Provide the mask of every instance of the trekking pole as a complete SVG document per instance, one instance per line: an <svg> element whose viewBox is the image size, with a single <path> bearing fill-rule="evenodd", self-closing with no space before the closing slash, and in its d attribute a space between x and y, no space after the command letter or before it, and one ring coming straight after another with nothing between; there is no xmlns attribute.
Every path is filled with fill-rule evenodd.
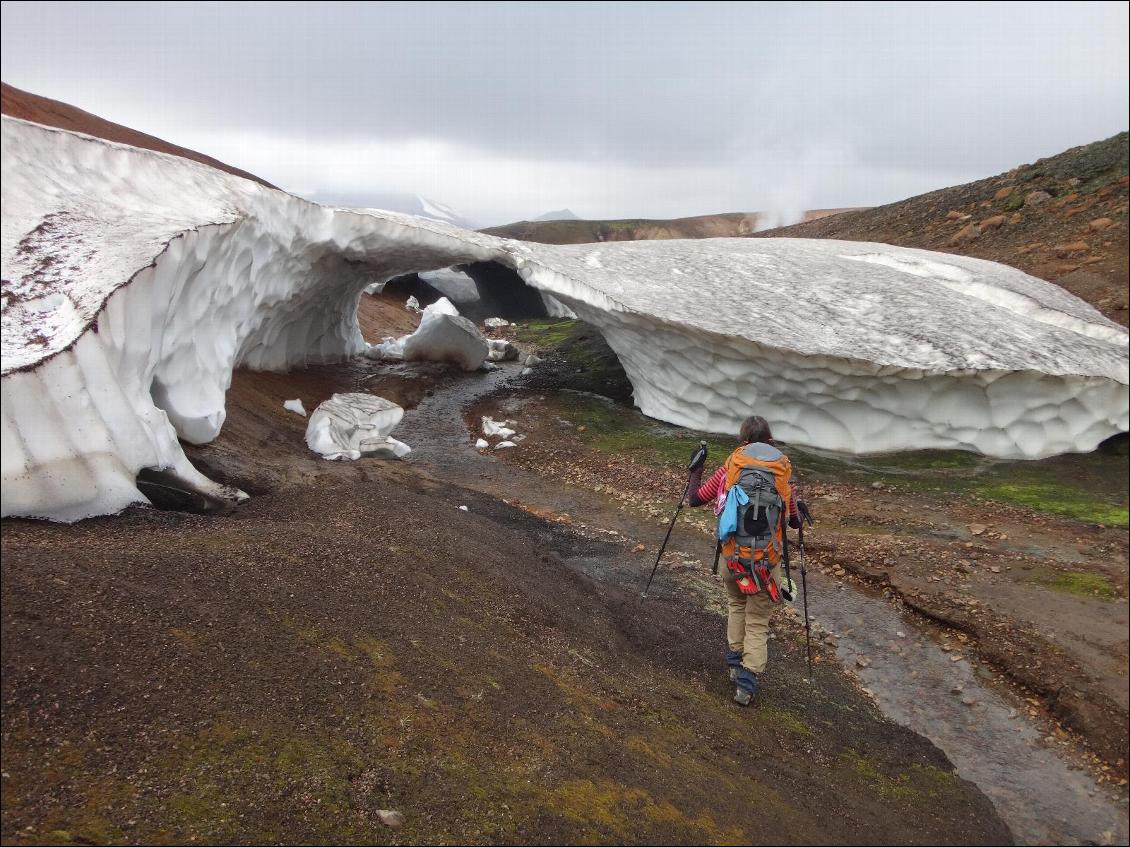
<svg viewBox="0 0 1130 847"><path fill-rule="evenodd" d="M800 555L800 568L802 580L803 606L809 679L813 679L813 665L811 639L811 631L807 597L806 564L804 538L804 520L802 517L798 531Z"/></svg>
<svg viewBox="0 0 1130 847"><path fill-rule="evenodd" d="M651 585L666 546L690 488L691 481L689 478L681 495L675 512L669 525L644 591L641 596L646 599ZM699 449L692 458L690 465L690 469L705 461L707 450L706 441L700 441Z"/></svg>

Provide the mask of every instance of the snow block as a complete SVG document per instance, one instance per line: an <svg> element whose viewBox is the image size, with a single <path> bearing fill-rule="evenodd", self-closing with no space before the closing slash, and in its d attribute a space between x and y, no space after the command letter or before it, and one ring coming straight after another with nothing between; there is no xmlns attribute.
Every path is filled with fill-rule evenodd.
<svg viewBox="0 0 1130 847"><path fill-rule="evenodd" d="M310 417L306 433L306 443L310 449L328 459L354 460L364 456L384 456L399 457L411 451L406 445L387 437L404 416L403 408L383 398L368 394L352 393L339 393L320 404Z"/></svg>
<svg viewBox="0 0 1130 847"><path fill-rule="evenodd" d="M426 311L420 326L415 333L402 339L403 356L405 360L426 360L453 363L467 371L477 370L487 358L489 348L486 340L471 321L459 315L437 310L430 313ZM448 302L445 297L435 304Z"/></svg>

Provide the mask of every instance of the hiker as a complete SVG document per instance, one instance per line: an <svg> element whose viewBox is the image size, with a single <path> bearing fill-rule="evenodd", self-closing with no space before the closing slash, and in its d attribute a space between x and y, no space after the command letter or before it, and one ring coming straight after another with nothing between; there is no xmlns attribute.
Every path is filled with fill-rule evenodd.
<svg viewBox="0 0 1130 847"><path fill-rule="evenodd" d="M758 677L765 669L767 657L768 623L775 607L780 601L780 564L786 554L784 523L796 529L809 510L797 497L790 461L774 444L768 422L761 416L750 416L740 425L739 445L705 483L701 482L706 456L690 470L688 505L699 506L713 502L719 519L719 540L726 563L724 583L728 598L727 642L726 664L736 688L734 699L740 706L749 706L758 689Z"/></svg>

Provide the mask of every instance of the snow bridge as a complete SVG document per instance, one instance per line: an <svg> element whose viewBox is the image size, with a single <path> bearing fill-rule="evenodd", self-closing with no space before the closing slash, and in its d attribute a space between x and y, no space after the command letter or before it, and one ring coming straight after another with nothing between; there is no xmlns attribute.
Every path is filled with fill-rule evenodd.
<svg viewBox="0 0 1130 847"><path fill-rule="evenodd" d="M233 368L276 370L341 360L366 349L355 314L363 288L408 274L469 265L487 296L522 301L520 309L572 314L600 329L633 383L635 402L645 414L682 426L732 434L751 411L765 416L783 441L854 453L939 447L968 449L999 457L1031 458L1092 449L1106 437L1128 429L1128 332L1059 287L992 262L877 244L795 239L717 239L555 246L516 242L385 211L331 208L180 158L3 117L3 443L3 513L70 521L143 502L137 474L156 468L210 496L231 500L246 496L207 480L186 458L178 440L206 444L220 433Z"/></svg>

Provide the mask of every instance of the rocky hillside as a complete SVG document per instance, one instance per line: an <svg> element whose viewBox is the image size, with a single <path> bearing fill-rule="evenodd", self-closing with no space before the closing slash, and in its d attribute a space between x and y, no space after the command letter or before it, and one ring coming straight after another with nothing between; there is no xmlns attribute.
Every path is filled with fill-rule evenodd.
<svg viewBox="0 0 1130 847"><path fill-rule="evenodd" d="M672 219L574 220L552 220L522 221L481 230L492 235L549 244L572 244L617 241L677 239L742 236L754 233L757 227L759 212L745 213L729 213ZM842 209L822 209L806 211L806 221L813 221L846 211Z"/></svg>
<svg viewBox="0 0 1130 847"><path fill-rule="evenodd" d="M777 236L873 241L961 254L1002 262L1058 284L1096 306L1107 317L1127 325L1128 254L1128 134L1124 132L1109 139L1078 147L987 179L944 189L876 208L846 212L834 217L756 233L757 237Z"/></svg>
<svg viewBox="0 0 1130 847"><path fill-rule="evenodd" d="M222 162L211 157L107 120L65 103L30 93L0 82L0 111L10 116L75 132L79 132L120 143L182 157L205 164L244 178L253 180L271 188L275 187L262 178Z"/></svg>

